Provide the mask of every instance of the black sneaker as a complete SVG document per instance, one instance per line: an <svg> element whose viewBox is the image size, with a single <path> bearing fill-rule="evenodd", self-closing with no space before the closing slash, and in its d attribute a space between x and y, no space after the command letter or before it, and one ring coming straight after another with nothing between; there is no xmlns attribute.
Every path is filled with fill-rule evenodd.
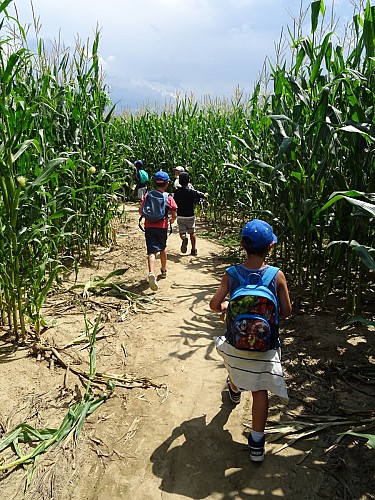
<svg viewBox="0 0 375 500"><path fill-rule="evenodd" d="M256 462L261 462L264 460L265 452L265 436L261 441L257 442L256 442L252 439L251 434L248 437L248 444L250 452L250 460Z"/></svg>
<svg viewBox="0 0 375 500"><path fill-rule="evenodd" d="M237 392L234 391L231 387L230 383L229 376L228 376L226 381L228 390L229 397L232 403L236 404L236 405L240 403L241 399L241 391Z"/></svg>
<svg viewBox="0 0 375 500"><path fill-rule="evenodd" d="M180 249L182 253L186 253L187 251L188 242L188 238L186 237L187 238L183 238L181 245L181 249Z"/></svg>

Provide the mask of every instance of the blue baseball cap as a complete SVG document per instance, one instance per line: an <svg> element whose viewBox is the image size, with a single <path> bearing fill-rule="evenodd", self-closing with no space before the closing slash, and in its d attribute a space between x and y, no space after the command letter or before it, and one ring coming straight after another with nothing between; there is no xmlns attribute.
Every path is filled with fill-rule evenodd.
<svg viewBox="0 0 375 500"><path fill-rule="evenodd" d="M137 160L134 162L134 166L138 166L143 167L143 162L141 160Z"/></svg>
<svg viewBox="0 0 375 500"><path fill-rule="evenodd" d="M255 249L265 248L266 247L273 242L276 243L278 241L276 236L273 232L273 228L267 222L258 219L254 219L249 222L243 227L241 236L248 238L251 240L251 247Z"/></svg>
<svg viewBox="0 0 375 500"><path fill-rule="evenodd" d="M156 172L154 176L154 181L158 183L158 182L163 183L170 182L170 180L169 175L165 172L161 170L157 172Z"/></svg>

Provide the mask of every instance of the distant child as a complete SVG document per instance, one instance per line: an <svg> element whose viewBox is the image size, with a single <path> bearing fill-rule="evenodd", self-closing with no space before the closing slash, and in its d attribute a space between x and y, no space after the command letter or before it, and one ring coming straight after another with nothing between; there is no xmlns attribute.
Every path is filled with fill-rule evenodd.
<svg viewBox="0 0 375 500"><path fill-rule="evenodd" d="M217 352L223 357L228 373L227 384L230 400L235 404L240 403L241 391L252 391L252 430L248 438L248 442L250 450L250 460L258 462L263 461L265 441L264 431L268 414L268 390L284 399L288 398L281 362L280 340L277 330L275 348L264 352L244 350L235 348L223 337L215 337ZM254 219L246 224L242 231L241 246L246 252L247 257L244 263L235 266L237 273L244 278L253 273L263 277L269 266L264 262L267 255L277 240L270 225L262 220ZM279 308L279 318L285 318L290 315L292 309L285 274L279 269L268 287L276 297ZM239 281L226 272L218 288L210 302L210 308L214 311L225 313L228 305L227 294L230 298L239 285Z"/></svg>
<svg viewBox="0 0 375 500"><path fill-rule="evenodd" d="M134 164L133 180L135 184L135 188L137 191L137 199L141 201L147 191L147 186L149 178L147 173L144 169L144 163L140 160L136 160Z"/></svg>
<svg viewBox="0 0 375 500"><path fill-rule="evenodd" d="M175 179L173 187L174 189L175 190L181 187L179 179L179 176L180 174L185 172L185 171L184 167L181 166L177 166L174 171L175 173ZM191 189L193 189L193 185L189 182L188 187Z"/></svg>
<svg viewBox="0 0 375 500"><path fill-rule="evenodd" d="M161 278L167 277L167 241L169 220L168 216L170 212L170 222L173 223L176 218L176 214L177 206L172 196L168 194L167 199L166 208L162 219L155 222L151 222L145 218L145 237L147 249L148 271L148 282L151 290L155 291L158 289L158 285L155 274L155 266L156 254L160 251L161 273ZM156 191L163 193L167 190L170 180L168 173L161 171L157 171L153 179L156 187ZM142 208L146 202L147 196L153 191L151 191L143 197L139 211L142 216Z"/></svg>
<svg viewBox="0 0 375 500"><path fill-rule="evenodd" d="M197 254L196 241L195 218L194 212L195 204L201 199L205 198L206 194L189 187L189 174L186 172L182 172L179 176L179 181L180 187L174 192L174 199L177 204L177 222L179 230L179 234L182 241L181 246L181 253L187 253L188 240L187 233L190 237L191 247L191 255L196 256Z"/></svg>
<svg viewBox="0 0 375 500"><path fill-rule="evenodd" d="M180 173L184 172L185 171L184 167L180 166L178 166L174 168L175 178L173 186L174 190L179 189L177 188L181 187L179 181L179 177Z"/></svg>

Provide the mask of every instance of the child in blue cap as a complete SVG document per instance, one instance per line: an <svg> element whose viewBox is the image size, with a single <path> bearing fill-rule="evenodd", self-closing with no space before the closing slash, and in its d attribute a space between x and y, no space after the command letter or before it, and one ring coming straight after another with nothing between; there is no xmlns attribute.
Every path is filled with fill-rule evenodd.
<svg viewBox="0 0 375 500"><path fill-rule="evenodd" d="M276 347L264 352L237 349L228 342L225 337L215 337L217 351L223 357L228 373L227 384L230 400L235 404L239 404L241 397L241 391L252 391L252 430L248 437L251 461L260 462L264 460L265 437L264 432L268 414L268 390L284 399L288 398L281 362L280 342L277 330ZM241 236L241 246L246 252L246 261L234 267L241 278L245 278L250 274L257 274L262 278L269 267L265 260L267 255L277 240L272 228L266 221L255 219L246 224L243 228ZM285 318L290 315L292 309L285 274L279 269L268 286L277 299L280 318ZM228 305L227 296L231 297L233 293L240 284L238 280L226 272L218 288L210 302L210 308L215 311L225 313Z"/></svg>
<svg viewBox="0 0 375 500"><path fill-rule="evenodd" d="M148 271L148 282L151 290L155 291L159 288L155 274L155 266L156 254L160 251L161 274L161 278L167 277L167 242L169 218L169 213L171 224L175 221L177 214L177 206L172 195L168 194L165 213L163 218L155 222L145 219L145 235L147 251ZM155 174L153 179L157 190L161 193L166 192L170 181L169 175L165 172L161 170ZM139 210L140 215L142 216L142 209L149 193L146 193L142 200Z"/></svg>

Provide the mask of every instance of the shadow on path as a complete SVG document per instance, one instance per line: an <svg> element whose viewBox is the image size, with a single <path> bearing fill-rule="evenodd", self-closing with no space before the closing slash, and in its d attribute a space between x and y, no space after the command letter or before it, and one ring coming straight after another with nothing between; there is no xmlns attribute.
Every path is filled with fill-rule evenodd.
<svg viewBox="0 0 375 500"><path fill-rule="evenodd" d="M159 488L163 491L196 499L206 498L216 492L220 494L222 499L249 498L247 494L241 494L241 490L249 484L249 475L252 469L257 470L250 465L246 442L240 443L233 441L232 435L224 427L234 406L228 402L226 391L222 391L222 404L220 410L208 424L204 415L183 422L173 430L172 435L154 451L150 458L153 465L153 474L163 479Z"/></svg>

